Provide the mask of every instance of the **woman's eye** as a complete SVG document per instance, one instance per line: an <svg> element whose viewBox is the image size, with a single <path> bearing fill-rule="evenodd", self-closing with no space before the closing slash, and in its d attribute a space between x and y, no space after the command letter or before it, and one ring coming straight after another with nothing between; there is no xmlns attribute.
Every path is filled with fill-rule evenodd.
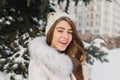
<svg viewBox="0 0 120 80"><path fill-rule="evenodd" d="M73 31L70 31L67 33L72 34L73 34Z"/></svg>
<svg viewBox="0 0 120 80"><path fill-rule="evenodd" d="M58 32L63 32L63 30L58 30Z"/></svg>

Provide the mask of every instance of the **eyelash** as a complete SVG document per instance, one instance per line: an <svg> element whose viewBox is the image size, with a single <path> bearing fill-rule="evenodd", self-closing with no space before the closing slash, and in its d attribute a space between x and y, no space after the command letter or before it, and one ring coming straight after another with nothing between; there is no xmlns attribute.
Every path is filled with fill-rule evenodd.
<svg viewBox="0 0 120 80"><path fill-rule="evenodd" d="M71 31L69 32L68 30L68 33L73 34L73 32ZM63 32L63 30L58 30L58 32Z"/></svg>
<svg viewBox="0 0 120 80"><path fill-rule="evenodd" d="M69 32L67 33L73 34L72 30L71 32Z"/></svg>
<svg viewBox="0 0 120 80"><path fill-rule="evenodd" d="M63 32L63 30L58 30L58 32Z"/></svg>

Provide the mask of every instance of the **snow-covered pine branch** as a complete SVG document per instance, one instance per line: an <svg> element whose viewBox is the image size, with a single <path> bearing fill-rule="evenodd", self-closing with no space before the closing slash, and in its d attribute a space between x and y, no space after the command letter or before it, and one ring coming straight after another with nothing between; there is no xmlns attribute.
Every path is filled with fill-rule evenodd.
<svg viewBox="0 0 120 80"><path fill-rule="evenodd" d="M87 55L86 58L86 62L90 64L93 64L95 60L96 59L101 61L102 62L108 62L107 57L108 53L108 49L103 45L105 45L105 41L101 39L97 38L90 43L85 42L83 41L85 47L86 55Z"/></svg>

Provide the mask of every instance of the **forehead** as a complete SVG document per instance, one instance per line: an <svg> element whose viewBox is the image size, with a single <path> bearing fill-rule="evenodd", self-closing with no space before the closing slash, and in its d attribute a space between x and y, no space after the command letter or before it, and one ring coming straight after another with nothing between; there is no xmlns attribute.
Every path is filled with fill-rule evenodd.
<svg viewBox="0 0 120 80"><path fill-rule="evenodd" d="M66 21L64 20L59 21L56 25L56 28L60 28L71 29L71 25Z"/></svg>

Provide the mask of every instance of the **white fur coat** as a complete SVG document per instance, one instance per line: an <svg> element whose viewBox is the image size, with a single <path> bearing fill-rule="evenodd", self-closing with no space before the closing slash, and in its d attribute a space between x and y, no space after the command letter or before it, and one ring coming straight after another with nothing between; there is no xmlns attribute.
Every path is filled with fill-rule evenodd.
<svg viewBox="0 0 120 80"><path fill-rule="evenodd" d="M45 39L44 37L38 37L29 42L30 59L29 72L29 80L76 80L73 74L72 75L72 71L73 65L71 59L66 55L63 53L59 53L58 51L51 47L46 44Z"/></svg>

